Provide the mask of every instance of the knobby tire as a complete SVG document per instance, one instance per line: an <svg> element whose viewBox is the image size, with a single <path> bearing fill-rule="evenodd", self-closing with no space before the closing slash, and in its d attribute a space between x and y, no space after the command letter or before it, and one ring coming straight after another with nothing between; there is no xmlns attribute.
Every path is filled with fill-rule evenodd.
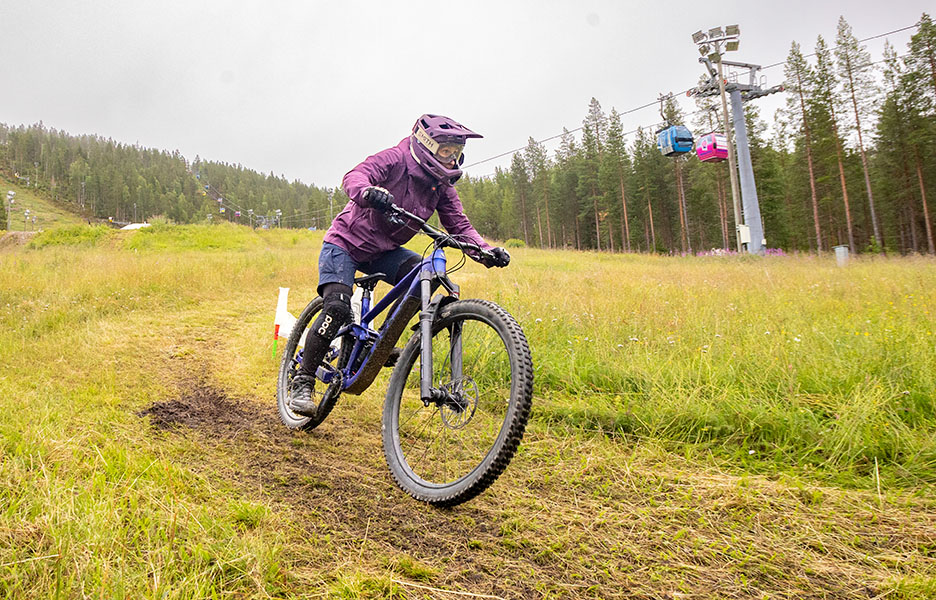
<svg viewBox="0 0 936 600"><path fill-rule="evenodd" d="M391 376L383 411L382 428L384 452L393 478L399 487L418 500L440 506L453 506L471 499L487 489L504 471L518 448L531 410L533 381L533 368L529 346L520 326L509 313L493 302L473 299L456 301L444 306L433 321L433 385L460 389L458 401L451 404L424 406L419 396L420 332L413 335L407 343ZM451 375L451 339L461 337L464 368L459 379Z"/></svg>

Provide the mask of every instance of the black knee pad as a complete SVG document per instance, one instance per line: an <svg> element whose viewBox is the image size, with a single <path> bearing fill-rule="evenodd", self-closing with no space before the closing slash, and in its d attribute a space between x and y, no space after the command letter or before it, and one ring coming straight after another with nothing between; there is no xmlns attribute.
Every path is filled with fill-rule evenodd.
<svg viewBox="0 0 936 600"><path fill-rule="evenodd" d="M350 322L352 313L350 295L340 292L326 294L323 308L311 328L311 333L327 342L331 342L337 334L340 328Z"/></svg>

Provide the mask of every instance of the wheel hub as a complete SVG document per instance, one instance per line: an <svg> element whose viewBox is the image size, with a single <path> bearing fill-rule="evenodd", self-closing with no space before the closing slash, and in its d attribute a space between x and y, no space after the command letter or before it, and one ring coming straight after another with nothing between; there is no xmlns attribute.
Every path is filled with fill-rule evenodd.
<svg viewBox="0 0 936 600"><path fill-rule="evenodd" d="M460 429L466 426L473 419L478 403L478 388L472 379L453 381L443 385L441 389L444 395L439 404L441 418L445 425L451 429Z"/></svg>

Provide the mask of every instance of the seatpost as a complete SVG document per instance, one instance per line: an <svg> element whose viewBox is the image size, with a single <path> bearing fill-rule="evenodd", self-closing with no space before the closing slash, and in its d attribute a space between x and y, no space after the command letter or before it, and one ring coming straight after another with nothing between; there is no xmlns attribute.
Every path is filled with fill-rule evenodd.
<svg viewBox="0 0 936 600"><path fill-rule="evenodd" d="M363 325L363 316L368 313L371 307L371 298L372 294L371 289L365 287L362 291L362 297L361 304L360 317L361 325Z"/></svg>

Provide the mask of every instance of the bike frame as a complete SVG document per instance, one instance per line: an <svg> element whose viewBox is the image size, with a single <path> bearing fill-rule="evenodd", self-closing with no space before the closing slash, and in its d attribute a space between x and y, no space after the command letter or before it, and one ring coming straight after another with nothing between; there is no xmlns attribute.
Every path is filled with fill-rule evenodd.
<svg viewBox="0 0 936 600"><path fill-rule="evenodd" d="M418 298L421 303L418 326L421 336L420 363L420 391L422 400L427 403L447 398L449 394L432 386L432 324L437 310L445 297L440 294L433 300L432 293L440 284L447 290L449 298L458 299L460 289L446 275L446 258L444 250L437 243L430 256L424 259L371 308L371 291L365 287L362 299L361 322L350 324L339 329L336 340L348 335L355 340L346 366L340 370L343 391L355 384L373 357L374 350L383 339L393 329L392 324L399 318L411 318L401 315L405 303L401 301L380 331L372 329L369 324L399 299ZM462 374L460 331L453 331L451 337L451 365L453 381L460 381ZM340 373L320 366L317 373L318 378L329 384ZM355 364L363 352L364 357L354 374L350 373L351 365ZM394 345L399 340L391 340Z"/></svg>

